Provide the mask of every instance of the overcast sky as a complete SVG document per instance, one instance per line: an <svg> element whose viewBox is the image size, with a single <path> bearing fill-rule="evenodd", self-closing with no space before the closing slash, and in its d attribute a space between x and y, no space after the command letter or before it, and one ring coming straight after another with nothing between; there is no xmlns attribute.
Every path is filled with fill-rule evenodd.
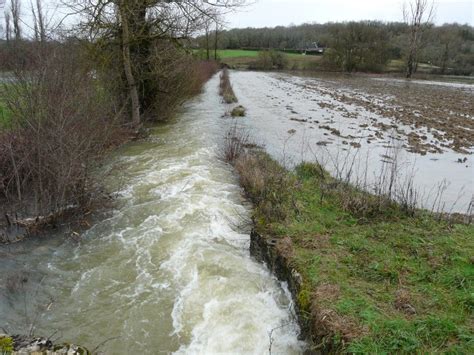
<svg viewBox="0 0 474 355"><path fill-rule="evenodd" d="M404 1L414 1L412 0L247 0L251 4L235 13L229 14L226 19L228 24L228 28L241 27L272 27L280 25L287 26L291 24L337 22L343 21L358 20L403 21L402 10ZM474 0L434 0L436 9L434 21L436 24L451 23L455 22L474 26ZM69 11L65 9L57 11L53 10L62 0L42 0L48 16L55 12L57 18L61 18ZM25 22L29 22L30 12L29 8L30 0L23 0L22 16ZM0 0L0 37L2 37L3 13L3 5L6 0ZM23 29L28 33L28 28Z"/></svg>
<svg viewBox="0 0 474 355"><path fill-rule="evenodd" d="M228 16L227 20L230 28L237 27L272 27L280 25L286 26L292 24L310 23L315 22L319 23L358 20L402 21L402 14L403 0L254 0L254 4L239 12ZM435 23L439 24L457 22L457 23L474 25L474 0L437 0L435 4L436 12Z"/></svg>

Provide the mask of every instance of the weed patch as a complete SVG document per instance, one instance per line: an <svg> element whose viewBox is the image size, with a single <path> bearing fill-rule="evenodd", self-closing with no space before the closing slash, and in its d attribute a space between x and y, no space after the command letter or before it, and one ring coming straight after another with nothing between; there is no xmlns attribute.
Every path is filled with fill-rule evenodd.
<svg viewBox="0 0 474 355"><path fill-rule="evenodd" d="M225 103L229 104L233 103L238 102L238 100L233 90L232 86L230 82L229 72L227 68L224 68L220 76L220 88L219 93L222 97Z"/></svg>

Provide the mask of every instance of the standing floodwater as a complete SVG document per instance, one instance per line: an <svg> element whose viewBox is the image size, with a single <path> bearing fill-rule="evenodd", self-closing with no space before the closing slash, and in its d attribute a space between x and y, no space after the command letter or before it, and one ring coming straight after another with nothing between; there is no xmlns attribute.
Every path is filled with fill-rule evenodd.
<svg viewBox="0 0 474 355"><path fill-rule="evenodd" d="M188 104L180 118L173 123L156 128L147 141L131 144L120 150L110 164L114 169L108 185L120 191L116 207L109 218L98 223L85 232L79 244L60 235L42 240L32 240L0 249L0 293L0 324L12 333L27 333L30 324L34 322L39 334L46 336L56 333L55 337L87 346L91 349L105 341L101 350L111 354L153 354L174 352L192 354L239 353L267 354L272 333L272 353L289 354L302 352L302 345L297 339L299 329L293 319L291 302L286 291L267 269L250 258L248 250L249 235L238 226L249 217L250 211L241 196L237 181L230 168L218 159L218 141L224 136L226 120L219 119L225 110L217 94L217 78L208 83L205 93Z"/></svg>
<svg viewBox="0 0 474 355"><path fill-rule="evenodd" d="M370 187L380 181L381 172L395 170L398 177L399 190L404 190L413 181L418 206L437 211L465 213L474 199L474 85L423 81L409 81L358 75L351 76L327 73L315 77L273 73L233 71L231 81L239 102L247 108L247 118L242 121L259 144L263 144L268 152L285 164L296 164L304 160L321 162L334 176L342 178L349 176L351 182L373 191Z"/></svg>

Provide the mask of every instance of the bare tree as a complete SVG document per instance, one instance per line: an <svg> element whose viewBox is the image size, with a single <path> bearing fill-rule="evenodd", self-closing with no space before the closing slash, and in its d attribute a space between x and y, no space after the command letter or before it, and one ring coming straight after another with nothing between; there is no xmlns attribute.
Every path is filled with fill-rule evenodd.
<svg viewBox="0 0 474 355"><path fill-rule="evenodd" d="M3 0L0 0L0 11L4 13L2 14L5 14L5 2L7 1ZM3 28L4 23L0 23L0 33L2 33L3 35L4 30L4 26Z"/></svg>
<svg viewBox="0 0 474 355"><path fill-rule="evenodd" d="M220 29L219 23L217 20L215 23L215 28L214 45L214 60L218 61L217 60L218 58L217 53L219 37L219 33Z"/></svg>
<svg viewBox="0 0 474 355"><path fill-rule="evenodd" d="M209 60L210 58L210 35L211 29L210 31L211 22L208 18L207 21L204 22L205 40L206 52L206 59Z"/></svg>
<svg viewBox="0 0 474 355"><path fill-rule="evenodd" d="M141 120L140 115L140 105L137 87L132 67L130 48L130 41L131 41L129 25L130 21L130 9L126 0L121 0L120 4L118 7L120 12L120 16L122 32L122 51L124 70L127 82L130 97L132 106L132 122L135 126L139 125Z"/></svg>
<svg viewBox="0 0 474 355"><path fill-rule="evenodd" d="M38 20L35 8L32 2L30 0L30 5L32 16L33 23L33 27L35 39L38 43L40 40L40 38L38 24Z"/></svg>
<svg viewBox="0 0 474 355"><path fill-rule="evenodd" d="M11 15L9 10L5 9L4 17L5 23L5 38L7 42L10 42L12 36L11 23Z"/></svg>
<svg viewBox="0 0 474 355"><path fill-rule="evenodd" d="M20 0L11 0L11 6L10 10L13 23L13 31L16 40L20 40L21 38L22 32L20 23L21 21L21 4Z"/></svg>
<svg viewBox="0 0 474 355"><path fill-rule="evenodd" d="M43 10L42 1L40 0L36 0L36 7L37 25L39 34L39 38L42 43L46 40L46 29L45 16Z"/></svg>
<svg viewBox="0 0 474 355"><path fill-rule="evenodd" d="M131 102L131 109L132 123L138 126L141 122L141 116L147 109L155 104L154 100L159 89L155 79L151 74L150 57L153 52L153 47L158 40L166 40L180 46L183 40L189 38L191 34L204 29L203 25L209 20L211 24L216 19L218 15L244 4L246 0L185 0L181 1L159 0L76 0L76 7L78 11L85 15L88 19L85 25L90 36L103 39L102 43L119 44L121 49L122 69L126 81L123 86L126 87L127 97Z"/></svg>
<svg viewBox="0 0 474 355"><path fill-rule="evenodd" d="M404 4L403 12L404 20L409 26L409 31L408 51L406 61L406 77L410 78L416 70L418 62L418 54L421 46L421 42L423 31L432 20L434 15L434 3L429 0L412 0L408 3Z"/></svg>

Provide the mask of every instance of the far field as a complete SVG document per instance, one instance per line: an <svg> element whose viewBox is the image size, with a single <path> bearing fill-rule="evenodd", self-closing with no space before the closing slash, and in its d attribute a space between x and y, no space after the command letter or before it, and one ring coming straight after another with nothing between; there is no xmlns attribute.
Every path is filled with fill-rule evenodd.
<svg viewBox="0 0 474 355"><path fill-rule="evenodd" d="M224 63L236 69L246 69L257 60L259 51L253 50L231 49L217 50L218 58ZM294 70L316 70L320 69L320 64L323 57L322 55L306 55L294 53L285 53L289 62L287 69ZM404 69L404 62L399 59L389 61L385 69L386 72L402 72ZM425 63L420 63L418 67L418 73L428 73L436 67ZM211 57L214 57L214 51L211 51ZM199 49L194 52L198 53Z"/></svg>
<svg viewBox="0 0 474 355"><path fill-rule="evenodd" d="M233 68L240 69L246 69L254 63L257 59L259 51L251 50L218 50L217 53L219 60ZM322 58L322 56L306 55L291 53L285 53L288 59L288 69L295 70L306 70L317 69ZM214 51L211 51L211 58L214 55Z"/></svg>

